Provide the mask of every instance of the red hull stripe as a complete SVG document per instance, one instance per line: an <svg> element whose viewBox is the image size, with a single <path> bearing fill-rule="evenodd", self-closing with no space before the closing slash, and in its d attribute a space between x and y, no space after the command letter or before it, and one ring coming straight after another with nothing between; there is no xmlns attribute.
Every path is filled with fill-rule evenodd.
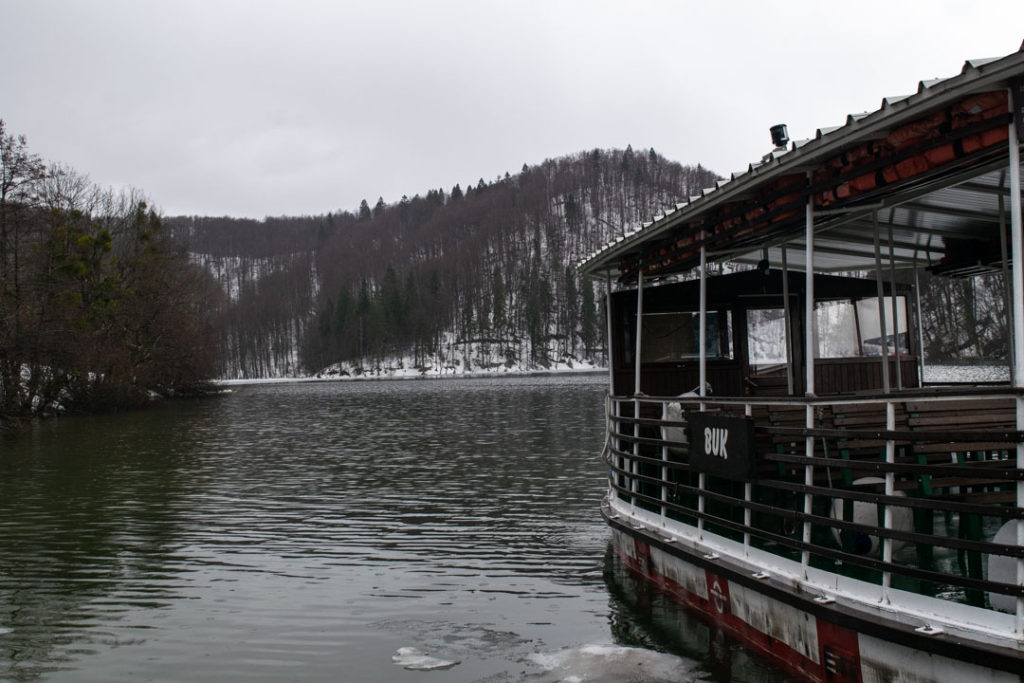
<svg viewBox="0 0 1024 683"><path fill-rule="evenodd" d="M605 519L611 527L633 538L637 557L631 558L617 546L615 550L626 566L648 578L681 603L692 607L699 616L718 625L754 650L760 652L792 673L811 680L846 682L860 680L859 633L926 653L979 666L988 669L1007 671L1017 674L1024 669L1024 652L1014 653L1001 649L940 636L925 636L857 613L839 604L824 605L813 602L808 597L751 577L728 567L725 560L708 560L615 520ZM819 664L798 652L785 643L764 633L724 609L732 584L738 584L769 599L794 608L815 618L817 628ZM706 599L689 591L672 580L653 571L650 556L651 545L686 564L706 571L709 594ZM715 605L714 578L718 579L720 608Z"/></svg>

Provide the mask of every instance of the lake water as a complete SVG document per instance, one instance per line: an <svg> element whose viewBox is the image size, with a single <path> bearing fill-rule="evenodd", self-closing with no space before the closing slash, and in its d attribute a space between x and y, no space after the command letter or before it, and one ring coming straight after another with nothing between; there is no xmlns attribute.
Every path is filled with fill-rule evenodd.
<svg viewBox="0 0 1024 683"><path fill-rule="evenodd" d="M527 379L305 383L242 386L219 398L166 403L148 411L38 422L15 436L0 436L0 680L29 681L659 681L780 679L727 640L624 572L608 551L609 533L597 512L605 484L601 460L604 377Z"/></svg>

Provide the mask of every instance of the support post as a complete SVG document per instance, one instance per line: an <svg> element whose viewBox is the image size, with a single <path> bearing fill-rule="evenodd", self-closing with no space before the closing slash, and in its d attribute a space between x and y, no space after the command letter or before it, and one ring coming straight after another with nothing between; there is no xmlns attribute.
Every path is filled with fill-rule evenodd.
<svg viewBox="0 0 1024 683"><path fill-rule="evenodd" d="M1007 221L1005 201L1002 193L1006 182L1006 171L1000 174L998 202L999 232L1002 264L1001 268L1003 276L1004 295L1007 302L1008 320L1007 330L1009 335L1007 341L1011 351L1008 355L1008 367L1010 378L1014 376L1015 359L1012 352L1013 342L1014 317L1012 307L1009 303L1013 301L1012 290L1012 277L1009 266L1009 247L1007 241Z"/></svg>
<svg viewBox="0 0 1024 683"><path fill-rule="evenodd" d="M633 448L633 456L629 469L630 475L631 511L635 511L638 488L638 460L640 453L640 427L639 423L640 413L641 377L642 324L643 308L643 272L641 267L637 279L637 309L635 355L635 374L633 408L634 427L633 432L634 439Z"/></svg>
<svg viewBox="0 0 1024 683"><path fill-rule="evenodd" d="M925 381L924 377L925 371L925 353L923 331L923 322L921 302L919 272L919 266L915 263L914 271L915 301L915 321L918 337L918 365L919 369L918 380L918 387L924 387Z"/></svg>
<svg viewBox="0 0 1024 683"><path fill-rule="evenodd" d="M784 328L786 357L787 387L789 396L793 396L795 391L795 381L796 369L793 351L792 328L792 318L790 300L787 254L787 245L785 241L780 245L782 266L782 287L784 303L783 309L784 313Z"/></svg>
<svg viewBox="0 0 1024 683"><path fill-rule="evenodd" d="M815 342L816 336L815 332L816 324L814 312L814 216L812 199L808 197L805 213L806 220L805 239L805 260L806 264L805 283L805 345L804 354L806 370L805 377L805 394L809 397L815 395L815 366L814 361L817 351Z"/></svg>
<svg viewBox="0 0 1024 683"><path fill-rule="evenodd" d="M900 358L899 319L899 311L897 306L896 281L893 236L893 225L894 212L890 211L888 226L890 285L890 297L893 332L894 361L897 391L902 389L902 372Z"/></svg>
<svg viewBox="0 0 1024 683"><path fill-rule="evenodd" d="M882 596L884 604L890 604L891 572L885 569L882 576ZM895 428L895 404L889 399L886 403L886 429L892 432ZM889 469L885 474L884 493L887 498L895 494L895 473ZM882 561L887 564L892 563L892 539L886 535L882 543ZM893 516L892 505L886 504L884 508L883 519L883 526L887 531L893 529ZM889 438L886 442L886 463L892 465L895 461L895 441Z"/></svg>
<svg viewBox="0 0 1024 683"><path fill-rule="evenodd" d="M606 330L606 362L608 366L608 397L606 405L606 423L607 439L613 439L618 432L620 422L612 417L617 418L621 416L620 404L612 398L615 394L614 379L612 310L611 287L611 274L607 273L605 278ZM619 472L613 469L610 480L608 499L619 496L616 489L620 482ZM618 456L618 466L623 466L622 458ZM618 445L618 440L610 442Z"/></svg>
<svg viewBox="0 0 1024 683"><path fill-rule="evenodd" d="M890 383L888 361L888 351L887 328L885 312L885 305L880 249L880 238L877 211L872 211L872 218L874 237L874 250L879 328L881 347L881 366L883 390L886 394L890 392Z"/></svg>
<svg viewBox="0 0 1024 683"><path fill-rule="evenodd" d="M640 394L641 390L641 366L642 332L643 298L643 273L641 268L637 278L637 310L636 323L635 346L635 369L634 394Z"/></svg>
<svg viewBox="0 0 1024 683"><path fill-rule="evenodd" d="M1009 126L1009 169L1010 191L1010 216L1013 282L1013 387L1024 388L1024 316L1024 242L1021 200L1021 163L1020 150L1021 138L1024 134L1024 121L1010 121ZM1016 628L1018 634L1024 633L1024 597L1016 597ZM1016 425L1018 430L1024 429L1024 396L1017 395ZM1015 112L1015 117L1021 116L1020 108L1022 104L1015 99L1023 88L1017 87L1010 90L1011 110ZM1016 523L1016 539L1018 547L1024 546L1024 520L1018 519ZM1016 465L1018 470L1024 469L1024 444L1018 443L1016 449ZM1024 506L1024 481L1017 481L1016 503L1019 508ZM1017 585L1024 585L1024 558L1017 558Z"/></svg>
<svg viewBox="0 0 1024 683"><path fill-rule="evenodd" d="M806 220L805 243L805 342L804 356L806 365L805 394L807 399L813 398L815 391L815 357L817 350L816 345L814 299L814 217L812 198L808 195L805 213ZM813 458L814 454L814 436L807 436L805 440L805 454L808 460L804 468L804 484L808 487L813 486L814 476ZM811 541L811 523L807 521L813 510L813 495L805 492L803 510L806 517L802 529L802 540L806 547ZM805 428L814 429L815 407L808 399L805 409ZM801 552L801 561L805 579L811 554L806 549Z"/></svg>
<svg viewBox="0 0 1024 683"><path fill-rule="evenodd" d="M702 245L700 249L700 259L699 330L699 387L698 392L701 398L699 408L702 412L706 410L706 404L704 403L706 382L706 301L707 294L706 285L706 247L703 242L705 236L702 230L701 235ZM698 474L698 531L699 537L703 539L705 502L704 493L706 485L706 475L703 471Z"/></svg>
<svg viewBox="0 0 1024 683"><path fill-rule="evenodd" d="M609 395L614 395L614 372L613 351L613 332L611 276L609 272L605 277L606 291L606 362L608 366L608 377Z"/></svg>
<svg viewBox="0 0 1024 683"><path fill-rule="evenodd" d="M706 333L707 317L707 293L706 270L706 248L702 243L700 254L699 327L699 387L698 392L702 399L700 406L701 411L705 410L703 399L706 393L706 371L707 349ZM704 235L702 231L701 236L703 242Z"/></svg>

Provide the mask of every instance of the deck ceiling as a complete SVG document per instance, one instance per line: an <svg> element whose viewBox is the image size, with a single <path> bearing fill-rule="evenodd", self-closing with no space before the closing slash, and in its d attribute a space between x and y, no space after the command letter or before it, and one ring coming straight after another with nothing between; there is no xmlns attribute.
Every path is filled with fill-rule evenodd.
<svg viewBox="0 0 1024 683"><path fill-rule="evenodd" d="M912 188L865 207L853 208L843 214L815 216L814 259L817 271L860 271L875 269L875 233L879 235L879 256L882 264L887 268L891 257L896 268L933 267L955 274L989 271L1002 267L1005 229L1009 222L1009 195L1006 166L993 170L983 171L957 184L944 186L921 195L921 188ZM763 258L763 249L767 247L769 261L773 267L782 267L782 239L777 239L755 249L726 250L712 254L712 258L727 258L742 263L755 263ZM804 270L806 239L802 229L786 240L786 259L789 266Z"/></svg>
<svg viewBox="0 0 1024 683"><path fill-rule="evenodd" d="M1000 59L967 61L957 77L920 83L916 94L884 100L879 111L850 116L843 127L819 130L813 139L796 142L680 204L580 262L582 272L630 281L642 270L645 278L672 275L694 269L702 244L709 260L757 263L767 255L772 267L787 266L805 270L806 206L813 206L815 271L868 271L876 266L876 234L883 267L928 267L955 276L999 269L1005 263L1010 220L1009 165L1011 144L1021 148L1024 99L1024 44L1021 51ZM994 93L1003 103L984 115L968 116L975 102ZM900 148L891 141L920 127L925 135ZM876 176L879 182L851 192L849 187ZM922 168L897 175L896 171L921 160ZM926 167L924 159L934 160L948 148L951 154Z"/></svg>

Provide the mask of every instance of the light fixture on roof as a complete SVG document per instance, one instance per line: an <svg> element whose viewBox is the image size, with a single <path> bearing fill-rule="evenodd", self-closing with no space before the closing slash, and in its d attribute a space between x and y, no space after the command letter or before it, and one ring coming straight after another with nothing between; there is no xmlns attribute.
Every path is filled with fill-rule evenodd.
<svg viewBox="0 0 1024 683"><path fill-rule="evenodd" d="M770 133L773 144L777 150L785 148L790 140L786 124L778 124L770 127Z"/></svg>

